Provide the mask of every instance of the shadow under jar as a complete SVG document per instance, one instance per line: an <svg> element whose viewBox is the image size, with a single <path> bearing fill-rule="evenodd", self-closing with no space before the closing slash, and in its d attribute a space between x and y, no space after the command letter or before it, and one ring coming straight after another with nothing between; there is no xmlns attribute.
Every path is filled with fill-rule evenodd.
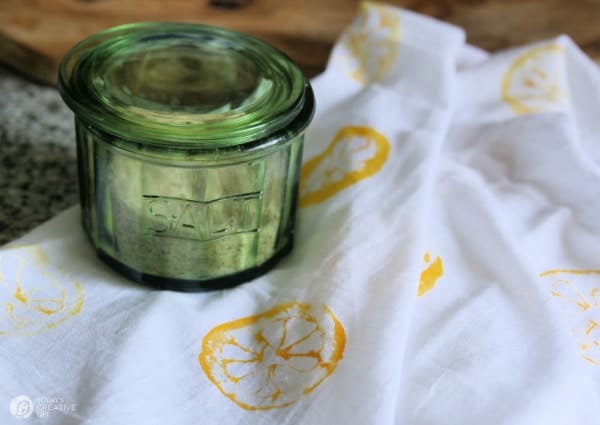
<svg viewBox="0 0 600 425"><path fill-rule="evenodd" d="M252 37L228 30L196 24L140 23L116 27L91 36L74 47L64 58L59 72L59 89L64 100L75 114L81 204L83 226L101 258L120 272L142 283L163 289L184 290L220 289L242 283L265 272L292 248L304 131L314 113L314 99L311 87L297 66L278 50Z"/></svg>

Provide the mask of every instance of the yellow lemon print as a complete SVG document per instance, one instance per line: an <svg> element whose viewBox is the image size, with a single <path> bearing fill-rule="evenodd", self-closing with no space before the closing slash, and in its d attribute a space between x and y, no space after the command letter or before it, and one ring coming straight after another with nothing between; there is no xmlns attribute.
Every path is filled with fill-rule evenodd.
<svg viewBox="0 0 600 425"><path fill-rule="evenodd" d="M501 88L503 100L518 114L528 114L548 110L559 105L567 96L567 91L563 88L561 72L561 56L563 52L563 47L556 45L546 45L528 50L513 61L503 78Z"/></svg>
<svg viewBox="0 0 600 425"><path fill-rule="evenodd" d="M44 251L36 246L23 246L0 250L0 336L15 335L33 335L45 330L58 326L81 311L84 301L83 289L80 284L70 279L60 271L50 265Z"/></svg>
<svg viewBox="0 0 600 425"><path fill-rule="evenodd" d="M327 148L320 154L312 158L304 164L301 174L299 206L303 207L319 203L331 197L337 193L378 172L387 160L391 146L385 136L371 127L349 126L342 128L335 136Z"/></svg>
<svg viewBox="0 0 600 425"><path fill-rule="evenodd" d="M596 365L600 365L600 270L562 270L549 270L540 274L543 279L549 283L549 290L551 295L560 302L563 310L568 316L582 351L582 357L587 361Z"/></svg>
<svg viewBox="0 0 600 425"><path fill-rule="evenodd" d="M586 327L584 331L585 337L585 342L581 345L582 355L584 359L593 364L600 366L600 322L593 320L589 320Z"/></svg>
<svg viewBox="0 0 600 425"><path fill-rule="evenodd" d="M420 280L417 295L422 296L434 288L439 278L443 276L444 271L442 259L438 256L435 260L431 261L431 258L429 252L426 252L424 256L424 262L428 265L422 272L420 276Z"/></svg>
<svg viewBox="0 0 600 425"><path fill-rule="evenodd" d="M345 330L328 306L317 308L305 303L293 302L280 305L266 312L219 325L207 333L203 339L199 362L208 379L228 398L242 408L249 410L263 410L287 407L312 391L333 373L342 358L345 346Z"/></svg>
<svg viewBox="0 0 600 425"><path fill-rule="evenodd" d="M368 3L362 3L359 9L358 15L342 42L346 47L349 55L346 59L347 64L347 72L350 77L362 83L380 80L389 71L396 59L400 37L400 13L390 9L376 4Z"/></svg>

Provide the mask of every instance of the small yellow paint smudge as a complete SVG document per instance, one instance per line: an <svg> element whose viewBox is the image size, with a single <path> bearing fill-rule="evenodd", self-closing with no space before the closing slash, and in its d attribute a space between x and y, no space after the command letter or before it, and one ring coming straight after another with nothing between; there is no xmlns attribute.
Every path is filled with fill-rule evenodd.
<svg viewBox="0 0 600 425"><path fill-rule="evenodd" d="M26 304L28 303L28 299L27 297L23 291L20 284L17 284L15 289L14 298L24 304Z"/></svg>
<svg viewBox="0 0 600 425"><path fill-rule="evenodd" d="M424 262L429 266L421 273L420 280L417 295L422 296L434 288L439 278L442 277L444 272L442 259L438 256L434 261L430 263L431 258L429 252L426 252L424 256Z"/></svg>

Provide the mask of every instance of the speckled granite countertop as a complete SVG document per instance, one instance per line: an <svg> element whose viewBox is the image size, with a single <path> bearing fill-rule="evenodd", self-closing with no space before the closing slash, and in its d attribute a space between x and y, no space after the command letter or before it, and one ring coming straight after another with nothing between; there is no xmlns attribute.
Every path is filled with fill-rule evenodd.
<svg viewBox="0 0 600 425"><path fill-rule="evenodd" d="M78 201L76 159L74 133L71 113L62 101L56 89L40 86L25 79L4 68L0 69L0 245L15 239Z"/></svg>

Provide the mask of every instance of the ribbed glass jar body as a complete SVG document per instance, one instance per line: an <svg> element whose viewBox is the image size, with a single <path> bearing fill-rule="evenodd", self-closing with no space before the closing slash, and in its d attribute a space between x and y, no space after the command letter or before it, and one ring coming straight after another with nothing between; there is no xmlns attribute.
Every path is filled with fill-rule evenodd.
<svg viewBox="0 0 600 425"><path fill-rule="evenodd" d="M189 24L136 24L109 30L83 42L71 51L62 63L59 87L64 99L75 112L82 218L84 227L101 258L121 272L139 281L155 287L179 290L198 290L228 287L256 277L267 270L292 247L300 166L304 133L314 111L313 91L295 65L278 51L248 36L216 28Z"/></svg>
<svg viewBox="0 0 600 425"><path fill-rule="evenodd" d="M259 152L240 161L205 164L199 163L198 158L177 160L152 159L110 143L101 134L77 120L76 124L82 216L84 227L100 254L114 266L137 280L164 288L193 289L225 287L255 277L292 248L303 134L298 135L266 153Z"/></svg>

